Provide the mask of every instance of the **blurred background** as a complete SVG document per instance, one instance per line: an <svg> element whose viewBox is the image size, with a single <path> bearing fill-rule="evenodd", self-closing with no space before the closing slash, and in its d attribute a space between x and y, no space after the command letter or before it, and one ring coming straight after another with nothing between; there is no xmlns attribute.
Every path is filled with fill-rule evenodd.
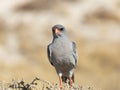
<svg viewBox="0 0 120 90"><path fill-rule="evenodd" d="M48 81L53 82L59 83L57 74L54 69L50 64L47 58L47 46L52 40L52 36L51 27L56 24L61 24L65 26L67 30L69 37L77 44L79 60L77 68L75 72L75 83L79 85L92 85L103 90L120 90L120 0L0 0L0 81L11 81L12 79L19 80L23 79L27 81L31 81L34 77L38 77Z"/></svg>

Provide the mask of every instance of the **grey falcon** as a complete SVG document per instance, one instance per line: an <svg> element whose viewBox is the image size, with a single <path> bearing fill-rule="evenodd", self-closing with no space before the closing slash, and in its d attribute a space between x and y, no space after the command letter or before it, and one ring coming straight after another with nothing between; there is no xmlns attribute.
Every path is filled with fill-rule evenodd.
<svg viewBox="0 0 120 90"><path fill-rule="evenodd" d="M75 42L73 42L68 38L66 30L64 26L59 24L55 25L52 28L53 38L52 42L48 45L47 50L48 57L49 61L51 64L52 65L54 66L59 77L60 83L60 88L64 87L62 86L62 82L65 82L66 84L67 80L69 80L69 84L71 88L73 81L74 83L74 71L76 67L78 61L77 56L77 51Z"/></svg>

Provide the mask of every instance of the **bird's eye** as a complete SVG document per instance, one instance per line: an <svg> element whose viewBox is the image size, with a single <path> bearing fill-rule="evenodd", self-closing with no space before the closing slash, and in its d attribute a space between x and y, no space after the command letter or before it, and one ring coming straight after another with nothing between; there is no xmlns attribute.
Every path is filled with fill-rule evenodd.
<svg viewBox="0 0 120 90"><path fill-rule="evenodd" d="M63 30L65 28L60 28L60 30Z"/></svg>

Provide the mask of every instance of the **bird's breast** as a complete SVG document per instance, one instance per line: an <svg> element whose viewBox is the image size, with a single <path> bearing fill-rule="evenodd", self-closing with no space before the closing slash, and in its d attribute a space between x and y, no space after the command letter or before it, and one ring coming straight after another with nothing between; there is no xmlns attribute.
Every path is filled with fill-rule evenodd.
<svg viewBox="0 0 120 90"><path fill-rule="evenodd" d="M72 50L72 46L70 42L59 42L61 41L54 43L52 47L52 52L54 56L59 57L65 57L70 54Z"/></svg>
<svg viewBox="0 0 120 90"><path fill-rule="evenodd" d="M67 65L74 64L74 62L72 52L72 46L71 42L56 42L58 43L54 43L54 45L52 47L52 55L53 63L56 65L62 66L63 65Z"/></svg>

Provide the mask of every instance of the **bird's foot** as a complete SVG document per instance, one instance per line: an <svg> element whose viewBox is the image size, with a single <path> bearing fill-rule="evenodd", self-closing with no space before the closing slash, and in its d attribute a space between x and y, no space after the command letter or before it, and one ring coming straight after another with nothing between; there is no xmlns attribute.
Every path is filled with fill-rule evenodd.
<svg viewBox="0 0 120 90"><path fill-rule="evenodd" d="M60 90L64 89L62 88L64 87L60 86Z"/></svg>

